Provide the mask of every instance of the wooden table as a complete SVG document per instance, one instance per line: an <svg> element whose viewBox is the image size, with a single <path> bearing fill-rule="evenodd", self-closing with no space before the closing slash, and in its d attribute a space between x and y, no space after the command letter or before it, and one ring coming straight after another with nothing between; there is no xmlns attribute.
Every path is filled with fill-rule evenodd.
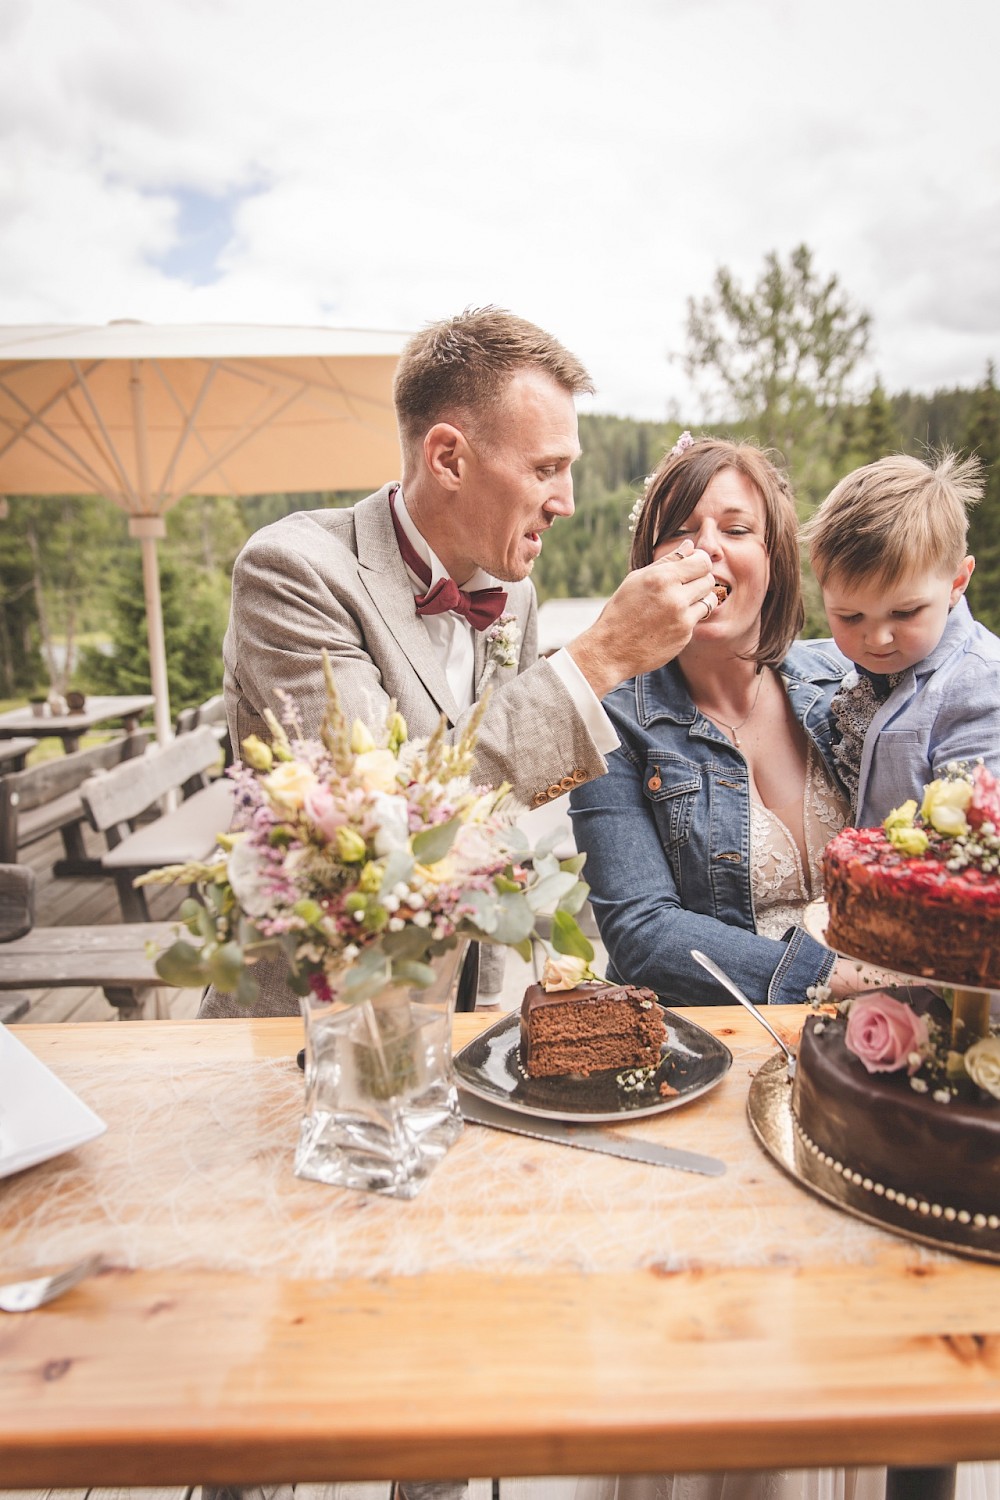
<svg viewBox="0 0 1000 1500"><path fill-rule="evenodd" d="M37 746L39 740L30 736L17 736L0 743L0 774L24 769L27 755Z"/></svg>
<svg viewBox="0 0 1000 1500"><path fill-rule="evenodd" d="M183 1264L184 1234L209 1230L212 1249L253 1250L252 1190L220 1194L200 1176L226 1138L225 1078L251 1121L274 1116L267 1088L298 1090L293 1061L302 1030L295 1020L22 1026L12 1030L111 1122L101 1140L0 1184L2 1270L12 1271L10 1240L33 1204L35 1248L69 1183L81 1206L96 1194L101 1160L137 1112L115 1125L113 1083L134 1081L144 1125L128 1151L154 1180L126 1214L154 1220L150 1252L132 1269L110 1269L39 1312L0 1319L0 1452L5 1486L141 1485L612 1472L866 1463L931 1464L1000 1456L1000 1270L897 1239L822 1204L785 1177L751 1140L744 1114L750 1072L771 1054L768 1039L739 1008L692 1012L728 1042L735 1064L715 1090L681 1109L631 1124L634 1133L724 1156L731 1170L723 1179L700 1178L470 1126L416 1201L405 1203L297 1182L294 1216L310 1215L310 1237L334 1236L330 1272L295 1279L293 1261L308 1245L291 1223L264 1275ZM190 1112L202 1088L214 1124L181 1138L169 1129L168 1096L185 1088ZM158 1178L173 1149L183 1153L182 1193ZM459 1044L492 1019L476 1013L455 1018ZM203 1189L206 1225L177 1223ZM178 1264L156 1266L173 1234L182 1250ZM805 1012L778 1012L790 1037ZM409 1274L388 1270L386 1258L412 1262ZM150 1079L164 1074L159 1113ZM482 1193L461 1189L476 1170ZM278 1153L282 1175L294 1139Z"/></svg>
<svg viewBox="0 0 1000 1500"><path fill-rule="evenodd" d="M26 735L45 737L59 737L63 742L66 753L72 753L79 748L81 736L98 725L121 719L127 733L136 728L141 715L152 707L155 701L152 695L146 694L129 695L94 695L86 697L84 709L59 715L36 716L30 708L10 710L0 715L0 740Z"/></svg>

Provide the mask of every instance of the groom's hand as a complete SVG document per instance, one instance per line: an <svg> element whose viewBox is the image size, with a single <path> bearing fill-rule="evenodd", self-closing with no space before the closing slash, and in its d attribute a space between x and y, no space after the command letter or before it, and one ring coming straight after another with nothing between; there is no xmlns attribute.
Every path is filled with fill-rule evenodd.
<svg viewBox="0 0 1000 1500"><path fill-rule="evenodd" d="M717 605L709 554L694 547L690 539L684 539L675 551L627 575L594 624L569 644L567 648L599 699L631 676L656 669L676 657L689 641L696 625Z"/></svg>

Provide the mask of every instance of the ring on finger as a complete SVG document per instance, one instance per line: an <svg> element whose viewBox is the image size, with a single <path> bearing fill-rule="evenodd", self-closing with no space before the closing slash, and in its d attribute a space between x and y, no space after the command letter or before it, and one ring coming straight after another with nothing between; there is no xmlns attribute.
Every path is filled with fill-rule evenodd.
<svg viewBox="0 0 1000 1500"><path fill-rule="evenodd" d="M707 620L713 612L713 607L709 602L707 597L700 601L704 607L705 611L704 620Z"/></svg>

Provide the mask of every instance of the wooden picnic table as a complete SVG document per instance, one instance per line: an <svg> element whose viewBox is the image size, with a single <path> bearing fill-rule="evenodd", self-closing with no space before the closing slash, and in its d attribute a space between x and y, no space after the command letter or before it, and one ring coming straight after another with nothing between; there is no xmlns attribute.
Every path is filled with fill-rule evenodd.
<svg viewBox="0 0 1000 1500"><path fill-rule="evenodd" d="M29 735L61 738L67 754L78 750L82 735L98 725L119 720L123 721L126 734L137 728L140 716L152 707L155 700L151 694L128 695L92 695L87 697L83 708L74 712L36 716L30 707L10 710L0 715L0 740Z"/></svg>
<svg viewBox="0 0 1000 1500"><path fill-rule="evenodd" d="M0 775L8 772L23 770L25 766L26 756L38 745L38 739L28 736L17 736L0 743Z"/></svg>
<svg viewBox="0 0 1000 1500"><path fill-rule="evenodd" d="M3 1276L39 1262L104 1249L112 1267L42 1310L0 1321L0 1449L6 1486L225 1484L393 1477L641 1472L847 1464L933 1465L1000 1456L1000 1269L899 1239L824 1204L784 1175L756 1145L744 1116L750 1077L772 1054L772 1043L738 1007L688 1012L730 1045L735 1063L717 1087L684 1107L632 1123L634 1134L723 1157L727 1176L709 1179L471 1126L411 1203L296 1180L290 1171L303 1089L294 1059L302 1034L298 1020L159 1022L13 1027L13 1031L109 1123L107 1134L79 1149L0 1183ZM494 1018L481 1012L455 1017L459 1045ZM793 1037L806 1011L788 1007L778 1022Z"/></svg>

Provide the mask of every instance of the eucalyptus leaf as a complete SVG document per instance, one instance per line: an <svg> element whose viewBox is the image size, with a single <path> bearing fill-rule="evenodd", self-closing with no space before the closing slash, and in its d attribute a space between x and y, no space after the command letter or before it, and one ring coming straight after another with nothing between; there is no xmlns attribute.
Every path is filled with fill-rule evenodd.
<svg viewBox="0 0 1000 1500"><path fill-rule="evenodd" d="M558 953L583 959L589 964L594 960L594 948L573 917L564 911L557 910L553 916L552 929L552 945Z"/></svg>
<svg viewBox="0 0 1000 1500"><path fill-rule="evenodd" d="M243 952L235 942L229 942L215 949L208 958L207 965L210 981L219 989L225 992L231 992L238 987L239 977L244 967Z"/></svg>
<svg viewBox="0 0 1000 1500"><path fill-rule="evenodd" d="M207 981L207 969L202 959L201 950L181 939L176 941L157 958L155 965L156 972L168 983L186 988L202 987Z"/></svg>
<svg viewBox="0 0 1000 1500"><path fill-rule="evenodd" d="M507 848L516 853L523 853L529 850L530 842L524 830L517 825L513 824L504 829L503 838Z"/></svg>
<svg viewBox="0 0 1000 1500"><path fill-rule="evenodd" d="M569 823L563 823L555 826L548 830L539 840L535 846L534 853L535 857L534 861L537 866L539 855L546 855L552 852L559 843L563 842L570 833Z"/></svg>
<svg viewBox="0 0 1000 1500"><path fill-rule="evenodd" d="M496 924L491 935L492 941L507 946L515 946L531 936L534 929L534 915L523 895L519 893L517 895L504 893L499 899Z"/></svg>
<svg viewBox="0 0 1000 1500"><path fill-rule="evenodd" d="M590 888L586 883L578 881L558 903L557 910L575 916L586 903Z"/></svg>
<svg viewBox="0 0 1000 1500"><path fill-rule="evenodd" d="M435 980L435 972L432 966L426 963L410 962L393 964L393 979L398 982L407 984L422 988L429 986Z"/></svg>
<svg viewBox="0 0 1000 1500"><path fill-rule="evenodd" d="M578 875L584 867L587 857L585 853L578 853L568 858L560 861L560 869L566 872L574 873Z"/></svg>
<svg viewBox="0 0 1000 1500"><path fill-rule="evenodd" d="M492 933L495 929L497 919L494 900L485 892L477 890L463 892L462 905L471 907L474 914L472 919L479 930L486 933Z"/></svg>
<svg viewBox="0 0 1000 1500"><path fill-rule="evenodd" d="M450 850L461 825L461 820L457 817L427 829L413 836L411 843L414 856L419 863L431 865L442 859Z"/></svg>
<svg viewBox="0 0 1000 1500"><path fill-rule="evenodd" d="M557 867L556 871L528 889L525 898L532 911L538 912L555 907L579 883L574 874L561 872Z"/></svg>
<svg viewBox="0 0 1000 1500"><path fill-rule="evenodd" d="M407 884L413 871L415 860L408 850L402 849L392 850L386 860L379 895L382 899L391 892L394 886L401 883Z"/></svg>
<svg viewBox="0 0 1000 1500"><path fill-rule="evenodd" d="M536 855L532 863L536 882L558 873L560 864L554 855L548 854L540 856Z"/></svg>

